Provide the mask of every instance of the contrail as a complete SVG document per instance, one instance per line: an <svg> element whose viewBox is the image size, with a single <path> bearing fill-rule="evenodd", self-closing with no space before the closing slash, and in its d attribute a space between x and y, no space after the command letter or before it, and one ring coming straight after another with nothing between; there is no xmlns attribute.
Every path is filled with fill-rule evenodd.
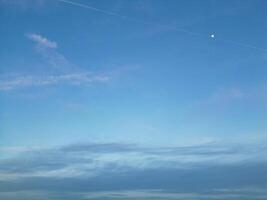
<svg viewBox="0 0 267 200"><path fill-rule="evenodd" d="M171 29L177 31L186 33L197 36L202 36L207 37L207 35L206 34L202 34L191 31L185 29L179 28L172 26L160 24L155 23L142 20L136 19L137 18L132 18L128 16L117 14L117 13L105 10L96 8L88 5L75 2L67 0L57 0L57 1L71 5L87 9L97 12L99 12L108 15L117 17L128 20L135 22L140 23L151 25L154 25L162 27Z"/></svg>
<svg viewBox="0 0 267 200"><path fill-rule="evenodd" d="M210 35L202 33L190 31L190 30L180 28L173 26L160 24L138 19L123 15L113 12L101 9L91 6L84 4L79 3L68 0L57 0L57 1L74 6L80 7L107 15L116 17L135 22L144 24L160 26L161 27L168 28L168 29L189 34L193 36L205 37L206 38L210 37ZM226 39L218 38L214 38L214 36L213 36L212 40L216 39L218 41L222 41L226 42L242 47L259 50L262 51L267 51L267 49L244 43Z"/></svg>
<svg viewBox="0 0 267 200"><path fill-rule="evenodd" d="M221 39L221 38L217 40L226 42L239 46L248 48L253 49L264 51L267 51L267 49L263 48L248 44L235 41L227 39Z"/></svg>
<svg viewBox="0 0 267 200"><path fill-rule="evenodd" d="M76 6L77 6L88 9L98 12L100 12L104 14L110 15L122 18L126 18L127 17L113 12L112 12L100 9L94 7L79 3L74 2L67 0L58 0L58 1L69 4Z"/></svg>

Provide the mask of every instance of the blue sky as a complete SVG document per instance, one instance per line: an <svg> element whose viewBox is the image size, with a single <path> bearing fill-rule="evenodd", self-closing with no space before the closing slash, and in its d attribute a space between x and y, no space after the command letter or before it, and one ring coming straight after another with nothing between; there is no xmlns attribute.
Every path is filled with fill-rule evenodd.
<svg viewBox="0 0 267 200"><path fill-rule="evenodd" d="M266 167L266 156L262 151L266 149L267 135L267 67L267 23L266 0L236 0L232 1L162 0L87 0L0 0L0 42L1 46L0 57L0 182L0 197L13 200L18 198L11 193L21 194L23 198L46 199L66 199L65 194L76 199L117 199L120 194L123 199L157 198L162 199L216 199L213 195L219 195L223 199L230 195L235 195L235 199L252 199L251 194L256 194L255 199L266 195L266 183L260 174ZM260 170L255 176L242 180L242 173L246 174ZM199 174L203 172L208 176L209 169L217 177L213 180ZM136 182L135 176L155 180L142 183ZM243 172L232 180L230 176L225 178L222 174L236 174L235 170ZM68 193L68 181L77 185ZM97 186L87 190L85 186L97 181ZM111 176L114 181L114 187L109 184ZM62 181L67 182L67 186L60 187ZM183 182L179 177L185 177L189 181ZM200 186L203 179L207 185ZM174 176L168 180L164 176ZM8 182L13 179L14 185ZM37 187L31 187L36 182ZM196 178L191 174L198 174ZM189 187L194 182L195 186ZM40 155L43 159L37 159Z"/></svg>

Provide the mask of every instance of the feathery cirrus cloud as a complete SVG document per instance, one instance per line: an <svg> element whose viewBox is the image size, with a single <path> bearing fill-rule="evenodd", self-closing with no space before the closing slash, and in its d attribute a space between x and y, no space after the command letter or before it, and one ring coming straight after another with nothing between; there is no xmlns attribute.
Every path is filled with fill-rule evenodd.
<svg viewBox="0 0 267 200"><path fill-rule="evenodd" d="M28 39L34 42L37 48L37 53L42 56L45 63L53 68L49 74L45 71L43 71L39 74L33 74L25 72L23 75L14 73L10 74L4 74L0 76L0 91L5 91L18 89L31 87L50 86L60 84L73 85L77 85L97 83L104 83L110 81L111 77L106 73L99 73L83 69L77 66L65 58L66 57L57 51L58 46L57 42L50 40L44 36L34 33L29 33L25 35Z"/></svg>
<svg viewBox="0 0 267 200"><path fill-rule="evenodd" d="M263 199L267 195L266 190L267 182L265 170L267 169L266 150L266 145L242 145L204 144L193 146L154 147L123 143L84 143L58 147L25 149L16 155L0 159L0 198L15 200L19 199L14 193L21 194L21 198L29 198L33 197L41 200L48 199L75 199L79 200L92 199L106 199L110 200L119 199L165 199L169 200L190 199L218 199L225 200L230 198L235 200L246 199ZM6 154L8 149L5 149Z"/></svg>
<svg viewBox="0 0 267 200"><path fill-rule="evenodd" d="M103 75L95 75L91 73L72 73L70 74L55 75L39 76L33 76L29 75L25 76L16 76L12 78L10 76L8 79L4 80L0 80L0 91L7 90L17 89L19 88L43 86L53 85L60 84L65 84L80 85L83 83L104 83L109 81L110 80L109 76Z"/></svg>

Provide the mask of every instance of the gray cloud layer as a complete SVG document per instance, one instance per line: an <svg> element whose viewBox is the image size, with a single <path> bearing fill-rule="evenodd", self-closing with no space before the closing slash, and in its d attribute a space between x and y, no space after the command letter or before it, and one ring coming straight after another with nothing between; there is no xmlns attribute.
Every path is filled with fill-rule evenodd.
<svg viewBox="0 0 267 200"><path fill-rule="evenodd" d="M54 148L25 150L15 156L0 159L0 198L8 200L27 199L75 199L79 200L90 199L230 199L264 199L267 194L267 164L266 147L262 145L227 145L229 146L212 144L196 146L180 147L151 147L120 143L91 143L87 144L76 144Z"/></svg>

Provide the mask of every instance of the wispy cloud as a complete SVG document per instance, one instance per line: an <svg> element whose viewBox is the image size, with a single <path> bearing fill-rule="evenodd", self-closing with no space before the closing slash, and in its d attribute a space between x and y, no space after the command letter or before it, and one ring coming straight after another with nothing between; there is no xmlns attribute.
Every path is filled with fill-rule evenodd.
<svg viewBox="0 0 267 200"><path fill-rule="evenodd" d="M90 169L95 174L97 174L107 167L114 170L140 169L144 170L165 168L176 169L189 169L212 165L229 165L241 163L248 160L256 162L266 156L266 146L262 145L231 145L209 144L196 146L160 147L139 146L135 144L117 143L89 143L87 144L75 144L61 147L49 148L28 148L19 147L18 156L8 158L4 159L0 159L0 178L2 173L8 174L14 178L16 174L20 177L40 176L40 174L45 174L50 175L53 171L53 176L60 175L62 171L66 172L70 170L69 174L83 174L83 176L87 176ZM6 155L10 149L11 155L18 148L4 148Z"/></svg>
<svg viewBox="0 0 267 200"><path fill-rule="evenodd" d="M36 76L21 76L11 77L7 79L3 80L0 80L0 91L10 90L14 89L21 88L36 86L42 86L55 85L61 83L65 83L75 85L79 85L83 83L104 83L109 81L111 77L104 75L96 75L91 73L85 72L87 73L77 73L58 75Z"/></svg>
<svg viewBox="0 0 267 200"><path fill-rule="evenodd" d="M185 200L200 199L198 200L216 199L225 200L230 198L236 200L245 199L249 198L250 199L265 199L267 196L267 191L263 188L241 188L234 190L226 190L199 192L178 192L161 189L131 190L106 191L96 192L92 192L85 194L86 198L91 199L145 199L150 200L154 199L181 200Z"/></svg>
<svg viewBox="0 0 267 200"><path fill-rule="evenodd" d="M34 41L35 45L35 51L42 57L44 62L46 63L46 68L52 68L52 70L62 73L66 73L67 72L69 73L74 71L76 73L77 71L81 71L81 68L77 66L67 59L63 54L58 51L58 43L54 41L52 41L43 36L39 34L33 33L29 33L25 35L29 40Z"/></svg>
<svg viewBox="0 0 267 200"><path fill-rule="evenodd" d="M216 114L218 114L218 111L222 113L228 109L231 108L233 109L239 107L237 106L244 107L241 109L249 109L254 105L258 105L254 108L260 106L265 109L266 105L266 83L264 83L256 86L244 87L235 87L235 86L227 88L220 88L213 91L203 98L194 101L193 105L195 110L201 109L203 112L205 109L205 113L211 113L216 110Z"/></svg>
<svg viewBox="0 0 267 200"><path fill-rule="evenodd" d="M45 61L46 67L41 73L32 75L31 73L19 74L4 74L0 76L0 91L5 91L17 89L22 88L42 86L50 86L60 84L67 84L76 85L98 83L105 83L111 80L110 74L106 73L98 73L86 70L79 67L74 64L64 57L65 56L58 52L58 46L57 42L49 40L49 39L39 34L34 33L25 34L27 38L35 42L36 48L37 53L41 55ZM48 70L46 68L50 66L53 66ZM46 72L49 71L49 74Z"/></svg>
<svg viewBox="0 0 267 200"><path fill-rule="evenodd" d="M56 42L52 41L51 41L43 36L38 34L32 33L28 34L27 33L27 37L31 40L35 42L37 43L35 44L42 46L42 47L53 48L57 48L57 46L58 46Z"/></svg>
<svg viewBox="0 0 267 200"><path fill-rule="evenodd" d="M0 197L7 197L11 200L18 200L10 194L20 191L22 195L31 196L39 192L41 199L75 199L79 200L86 199L180 199L251 199L256 196L261 197L266 196L266 175L265 171L267 166L266 145L226 145L220 144L180 147L160 147L140 146L135 144L117 143L89 143L87 144L76 144L58 147L28 149L17 155L0 159Z"/></svg>

